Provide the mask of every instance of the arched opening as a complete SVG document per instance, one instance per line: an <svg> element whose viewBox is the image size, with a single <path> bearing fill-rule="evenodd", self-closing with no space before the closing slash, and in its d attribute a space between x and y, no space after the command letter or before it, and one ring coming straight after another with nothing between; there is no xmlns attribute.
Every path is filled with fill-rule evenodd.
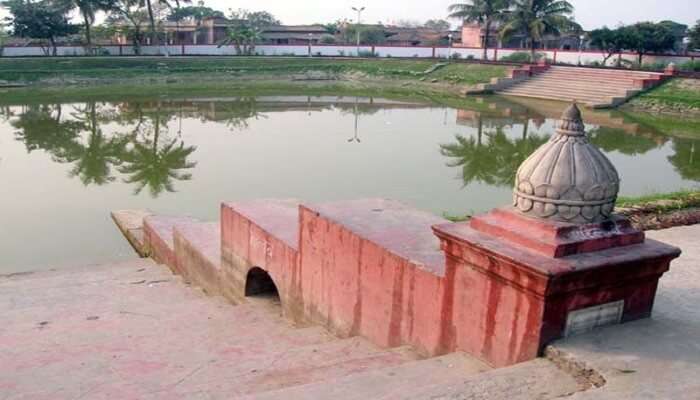
<svg viewBox="0 0 700 400"><path fill-rule="evenodd" d="M258 267L254 267L249 270L246 278L245 295L247 297L267 298L272 300L279 301L279 294L276 285L268 273L264 270Z"/></svg>

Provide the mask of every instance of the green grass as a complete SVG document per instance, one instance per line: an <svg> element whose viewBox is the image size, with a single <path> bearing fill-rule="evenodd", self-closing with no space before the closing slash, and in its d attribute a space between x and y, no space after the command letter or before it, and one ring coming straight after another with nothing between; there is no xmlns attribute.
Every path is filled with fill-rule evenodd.
<svg viewBox="0 0 700 400"><path fill-rule="evenodd" d="M651 101L669 105L683 105L695 108L700 108L700 90L694 90L683 86L684 79L673 79L649 91L638 96L634 101L640 102Z"/></svg>
<svg viewBox="0 0 700 400"><path fill-rule="evenodd" d="M624 118L626 122L636 123L650 128L664 135L669 135L690 138L700 138L700 116L686 116L672 115L661 113L655 113L640 111L629 112L629 110L620 110L620 115Z"/></svg>
<svg viewBox="0 0 700 400"><path fill-rule="evenodd" d="M328 73L358 73L379 77L393 77L405 79L435 78L445 81L455 81L461 83L472 83L487 82L492 76L504 76L508 67L474 64L456 63L427 75L423 73L437 62L433 60L376 59L343 59L284 57L179 57L163 58L135 57L125 58L97 57L93 58L41 58L7 59L0 60L0 79L12 82L33 82L54 78L68 79L87 78L119 79L161 77L182 75L196 77L201 77L209 74L234 76L257 75L269 75L273 76L298 74L310 71L320 71Z"/></svg>
<svg viewBox="0 0 700 400"><path fill-rule="evenodd" d="M655 193L637 197L618 197L617 206L623 208L652 206L659 211L664 211L696 207L700 207L700 189L684 189L679 191L668 193Z"/></svg>

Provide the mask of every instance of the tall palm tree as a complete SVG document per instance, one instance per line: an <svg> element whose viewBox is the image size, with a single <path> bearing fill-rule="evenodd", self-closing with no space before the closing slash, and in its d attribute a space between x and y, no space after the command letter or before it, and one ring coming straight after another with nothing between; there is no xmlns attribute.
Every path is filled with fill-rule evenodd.
<svg viewBox="0 0 700 400"><path fill-rule="evenodd" d="M91 27L95 20L97 11L109 11L115 9L116 0L62 0L64 4L72 9L76 9L77 8L83 20L87 45L89 48L92 44L91 31Z"/></svg>
<svg viewBox="0 0 700 400"><path fill-rule="evenodd" d="M467 3L458 3L450 5L448 8L450 18L460 19L465 22L476 23L480 26L484 26L485 30L483 41L483 59L487 61L488 57L487 52L492 24L503 19L507 11L510 6L511 0L471 0Z"/></svg>
<svg viewBox="0 0 700 400"><path fill-rule="evenodd" d="M535 61L537 44L542 41L543 37L548 34L555 35L559 35L564 31L581 29L580 25L573 21L571 17L573 13L574 8L567 0L514 0L513 8L509 13L507 21L501 29L500 36L504 38L516 33L522 34L527 42L531 52L531 61Z"/></svg>

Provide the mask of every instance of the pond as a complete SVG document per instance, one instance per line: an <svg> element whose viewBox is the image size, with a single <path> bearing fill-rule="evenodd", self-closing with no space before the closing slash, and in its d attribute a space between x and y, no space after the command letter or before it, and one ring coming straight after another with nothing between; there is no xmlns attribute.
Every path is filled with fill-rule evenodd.
<svg viewBox="0 0 700 400"><path fill-rule="evenodd" d="M369 197L393 198L437 214L461 214L484 211L510 202L513 178L517 166L552 134L556 118L565 105L534 107L488 100L471 109L459 109L421 102L349 97L270 96L266 97L125 99L117 102L89 102L65 104L30 104L3 106L0 111L0 273L115 261L135 256L110 219L109 210L146 208L165 214L189 215L208 220L218 219L219 202L260 198L300 198L311 202ZM671 136L609 112L585 112L591 140L609 156L622 175L622 195L637 195L696 187L700 181L700 140Z"/></svg>

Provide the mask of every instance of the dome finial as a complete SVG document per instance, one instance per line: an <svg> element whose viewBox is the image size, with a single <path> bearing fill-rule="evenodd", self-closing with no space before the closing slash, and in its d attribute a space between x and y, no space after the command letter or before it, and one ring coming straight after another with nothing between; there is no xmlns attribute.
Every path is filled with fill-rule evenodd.
<svg viewBox="0 0 700 400"><path fill-rule="evenodd" d="M619 188L619 177L615 168L603 153L588 142L580 110L574 102L564 112L557 126L556 133L550 140L534 152L519 168L516 176L514 192L514 206L522 213L534 217L574 223L589 223L600 222L610 217L614 207Z"/></svg>
<svg viewBox="0 0 700 400"><path fill-rule="evenodd" d="M585 136L585 127L582 118L581 112L575 100L562 114L561 119L557 125L557 133L570 136Z"/></svg>

